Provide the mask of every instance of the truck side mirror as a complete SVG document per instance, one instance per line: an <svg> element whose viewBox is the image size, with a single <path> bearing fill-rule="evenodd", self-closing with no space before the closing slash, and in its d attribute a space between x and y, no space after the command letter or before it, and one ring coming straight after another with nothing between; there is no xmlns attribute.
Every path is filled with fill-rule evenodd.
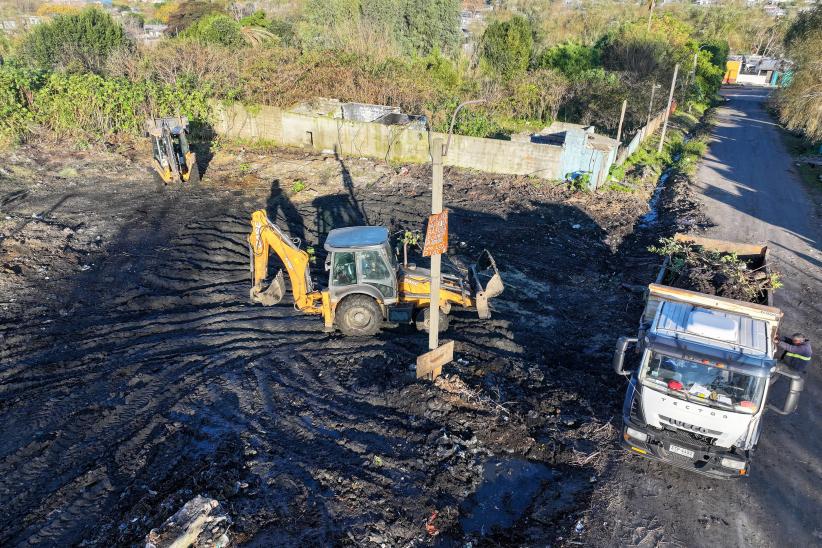
<svg viewBox="0 0 822 548"><path fill-rule="evenodd" d="M799 373L782 364L778 364L776 368L775 372L780 375L790 378L790 384L789 391L782 408L778 408L772 404L768 404L768 408L780 414L785 415L793 413L796 409L798 405L799 396L804 388L804 377Z"/></svg>
<svg viewBox="0 0 822 548"><path fill-rule="evenodd" d="M623 336L618 339L612 364L615 372L620 375L627 376L632 374L632 371L627 371L623 369L625 355L628 345L637 343L638 339L635 337L625 337Z"/></svg>
<svg viewBox="0 0 822 548"><path fill-rule="evenodd" d="M331 254L328 254L326 258L324 264L324 268L327 272L331 270Z"/></svg>

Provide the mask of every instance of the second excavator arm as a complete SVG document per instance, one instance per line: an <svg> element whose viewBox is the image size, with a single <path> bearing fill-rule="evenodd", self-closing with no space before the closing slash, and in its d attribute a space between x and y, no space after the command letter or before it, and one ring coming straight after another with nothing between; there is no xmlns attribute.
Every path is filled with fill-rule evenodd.
<svg viewBox="0 0 822 548"><path fill-rule="evenodd" d="M304 312L322 314L322 292L314 290L309 267L310 258L307 252L301 249L275 224L269 220L264 210L259 210L252 213L251 224L252 230L248 237L251 259L252 285L250 293L252 300L267 305L278 304L285 294L285 286L282 271L278 272L268 289L262 289L262 283L266 277L270 251L275 252L287 270L291 283L295 307Z"/></svg>

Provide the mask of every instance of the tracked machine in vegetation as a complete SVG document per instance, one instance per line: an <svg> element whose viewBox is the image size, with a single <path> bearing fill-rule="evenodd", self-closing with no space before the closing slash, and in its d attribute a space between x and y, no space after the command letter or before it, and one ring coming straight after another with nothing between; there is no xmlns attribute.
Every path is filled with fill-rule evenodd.
<svg viewBox="0 0 822 548"><path fill-rule="evenodd" d="M385 227L361 226L335 229L329 232L324 247L328 254L324 265L329 277L327 289L317 289L310 273L310 255L268 218L264 209L252 213L250 234L248 238L252 278L251 300L266 305L276 305L285 295L285 280L282 270L278 271L268 288L262 288L267 275L269 256L272 251L280 258L290 278L295 308L303 313L321 315L324 321L324 329L329 332L337 328L345 335L360 336L374 335L386 324L416 322L419 329L428 330L431 276L429 270L399 263L390 244L389 231ZM482 319L491 318L489 300L499 295L504 287L494 260L487 250L480 255L480 260L463 275L443 275L441 283L439 331L445 331L448 326L448 316L453 306L475 310Z"/></svg>
<svg viewBox="0 0 822 548"><path fill-rule="evenodd" d="M188 129L188 120L184 117L168 117L164 118L154 118L146 120L145 125L146 135L152 140L152 166L159 177L165 184L180 184L185 182L195 184L199 183L200 177L195 154L190 148L187 137Z"/></svg>

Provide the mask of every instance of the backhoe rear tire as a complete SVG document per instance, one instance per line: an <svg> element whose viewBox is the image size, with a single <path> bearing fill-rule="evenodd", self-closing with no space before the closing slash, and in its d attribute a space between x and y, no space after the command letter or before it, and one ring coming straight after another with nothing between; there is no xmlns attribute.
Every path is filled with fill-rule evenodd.
<svg viewBox="0 0 822 548"><path fill-rule="evenodd" d="M428 332L430 331L429 327L430 323L430 308L426 308L418 313L416 325L418 330ZM438 332L441 333L445 332L449 326L450 316L439 310L439 321Z"/></svg>
<svg viewBox="0 0 822 548"><path fill-rule="evenodd" d="M373 336L380 330L383 320L383 314L378 304L372 297L365 295L352 295L347 297L337 306L335 315L337 325L343 334L349 336Z"/></svg>

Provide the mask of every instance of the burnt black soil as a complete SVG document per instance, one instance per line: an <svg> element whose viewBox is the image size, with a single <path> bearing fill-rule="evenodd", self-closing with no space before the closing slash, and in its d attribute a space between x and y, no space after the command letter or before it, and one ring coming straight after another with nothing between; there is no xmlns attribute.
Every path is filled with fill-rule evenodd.
<svg viewBox="0 0 822 548"><path fill-rule="evenodd" d="M436 383L415 381L412 364L428 345L426 336L401 326L364 341L322 332L319 318L298 314L288 300L269 308L250 304L246 235L251 211L263 207L296 237L317 248L329 228L361 223L420 229L430 207L429 172L425 167L395 169L363 160L340 160L284 151L217 153L200 188L159 190L141 163L110 152L52 154L30 145L0 159L0 418L4 427L0 443L0 542L4 545L135 545L197 493L218 499L234 522L232 540L260 546L291 545L556 544L573 537L577 517L587 505L596 479L618 453L615 445L623 383L608 366L615 337L632 332L641 303L640 285L651 281L658 259L644 250L658 235L671 233L692 204L673 184L657 225L633 232L651 189L639 194L574 194L536 180L446 171L446 203L451 212L451 253L468 260L486 247L494 254L506 285L489 322L457 311L446 336L456 342L456 359Z"/></svg>

